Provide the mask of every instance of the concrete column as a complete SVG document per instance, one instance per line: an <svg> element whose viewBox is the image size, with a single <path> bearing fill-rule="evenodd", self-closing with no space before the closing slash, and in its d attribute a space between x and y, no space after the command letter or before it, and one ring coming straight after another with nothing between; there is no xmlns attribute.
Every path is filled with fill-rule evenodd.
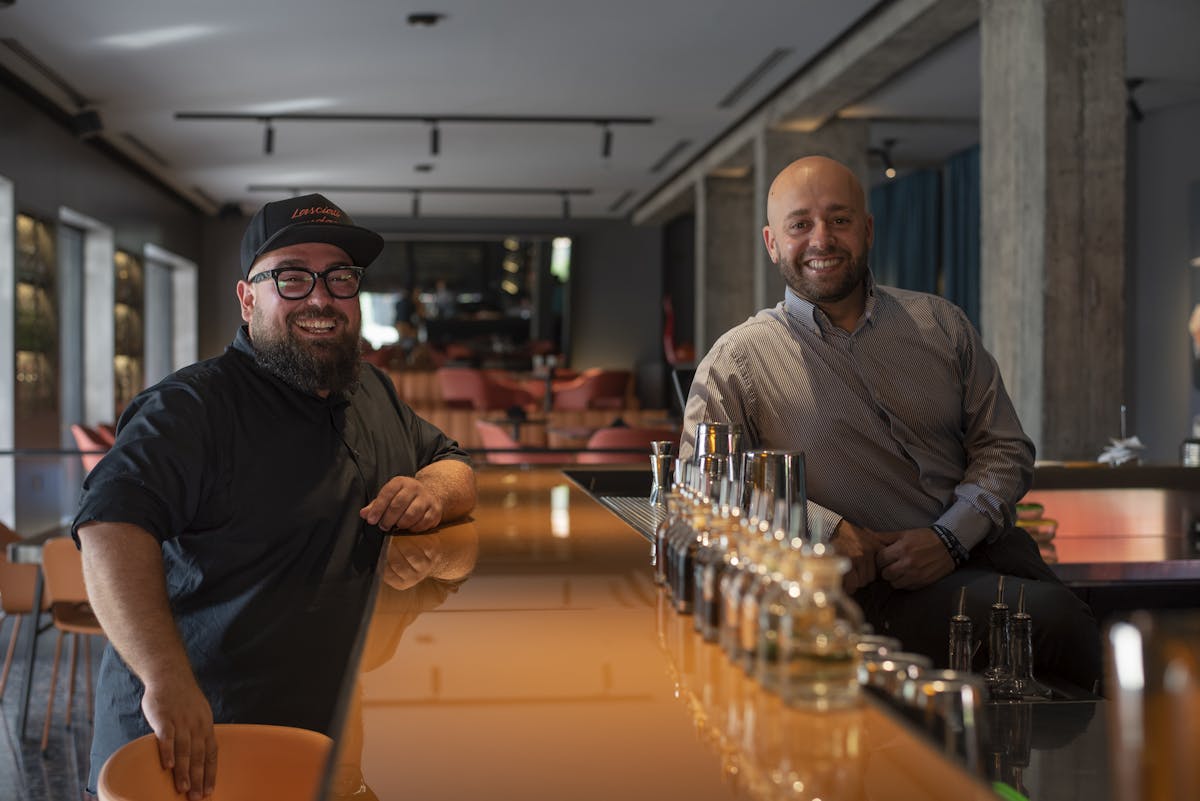
<svg viewBox="0 0 1200 801"><path fill-rule="evenodd" d="M754 257L758 229L754 221L753 179L748 175L740 178L706 177L696 187L696 271L695 314L697 355L702 355L726 331L748 318L754 311L753 283Z"/></svg>
<svg viewBox="0 0 1200 801"><path fill-rule="evenodd" d="M835 120L812 132L765 129L755 140L755 165L754 212L756 245L754 275L754 308L758 309L774 305L783 299L785 286L777 266L771 260L762 242L761 227L767 223L767 194L772 181L781 170L793 161L804 156L821 155L835 159L853 170L865 188L869 187L867 153L869 142L866 122Z"/></svg>
<svg viewBox="0 0 1200 801"><path fill-rule="evenodd" d="M1038 447L1039 458L1092 460L1118 431L1124 369L1125 143L1124 0L981 0L982 84L981 124L982 231L981 322L985 344L996 357L1025 428Z"/></svg>

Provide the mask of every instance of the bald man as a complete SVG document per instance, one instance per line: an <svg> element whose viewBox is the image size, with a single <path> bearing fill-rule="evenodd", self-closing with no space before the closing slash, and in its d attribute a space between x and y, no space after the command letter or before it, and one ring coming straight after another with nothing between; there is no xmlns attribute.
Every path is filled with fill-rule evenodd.
<svg viewBox="0 0 1200 801"><path fill-rule="evenodd" d="M1014 526L1014 505L1030 487L1035 449L1022 429L995 362L960 308L937 296L876 285L867 264L874 228L859 181L844 165L825 157L806 157L793 162L773 180L763 241L787 285L784 300L722 335L699 365L686 406L681 456L691 458L697 423L715 421L741 425L745 447L804 451L810 519L851 562L845 582L873 626L945 667L948 659L948 621L962 586L967 588L967 610L982 631L1001 575L1006 575L1008 602L1014 609L1020 584L1035 626L1035 666L1041 672L1091 691L1100 677L1100 637L1090 610L1054 576L1027 533ZM975 666L981 670L987 649L981 649Z"/></svg>

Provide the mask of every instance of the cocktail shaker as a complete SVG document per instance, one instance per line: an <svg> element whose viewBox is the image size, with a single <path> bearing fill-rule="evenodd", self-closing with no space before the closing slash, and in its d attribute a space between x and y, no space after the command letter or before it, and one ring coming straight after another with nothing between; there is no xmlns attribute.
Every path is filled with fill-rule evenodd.
<svg viewBox="0 0 1200 801"><path fill-rule="evenodd" d="M805 466L804 453L799 451L765 450L746 451L742 456L742 504L747 503L755 489L767 496L771 504L784 500L789 514L792 509L799 509L802 517L795 526L790 520L774 521L775 525L786 530L797 529L803 539L807 537Z"/></svg>

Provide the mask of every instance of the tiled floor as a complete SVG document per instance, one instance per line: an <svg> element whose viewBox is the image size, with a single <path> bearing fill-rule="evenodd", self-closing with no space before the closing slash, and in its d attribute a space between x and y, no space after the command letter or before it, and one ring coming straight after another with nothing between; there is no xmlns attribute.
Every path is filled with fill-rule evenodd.
<svg viewBox="0 0 1200 801"><path fill-rule="evenodd" d="M68 641L64 640L62 664L60 669L48 751L44 758L40 748L54 652L55 632L50 628L39 637L37 659L25 738L18 739L16 731L24 670L19 647L0 706L4 725L0 733L0 799L6 801L81 801L88 767L88 756L92 731L86 704L82 647L79 658L80 665L70 727L65 726L65 712L69 658ZM8 645L12 622L8 620L0 624L0 660ZM93 672L97 672L104 641L96 636L91 643ZM20 633L23 642L29 623L26 619Z"/></svg>

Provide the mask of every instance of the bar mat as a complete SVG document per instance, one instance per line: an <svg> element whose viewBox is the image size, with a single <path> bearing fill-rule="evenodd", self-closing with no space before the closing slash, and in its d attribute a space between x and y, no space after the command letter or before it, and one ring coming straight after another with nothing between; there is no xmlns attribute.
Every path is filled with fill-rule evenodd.
<svg viewBox="0 0 1200 801"><path fill-rule="evenodd" d="M619 517L649 540L653 541L658 524L666 517L666 507L652 505L646 497L597 496L598 500L612 511Z"/></svg>

